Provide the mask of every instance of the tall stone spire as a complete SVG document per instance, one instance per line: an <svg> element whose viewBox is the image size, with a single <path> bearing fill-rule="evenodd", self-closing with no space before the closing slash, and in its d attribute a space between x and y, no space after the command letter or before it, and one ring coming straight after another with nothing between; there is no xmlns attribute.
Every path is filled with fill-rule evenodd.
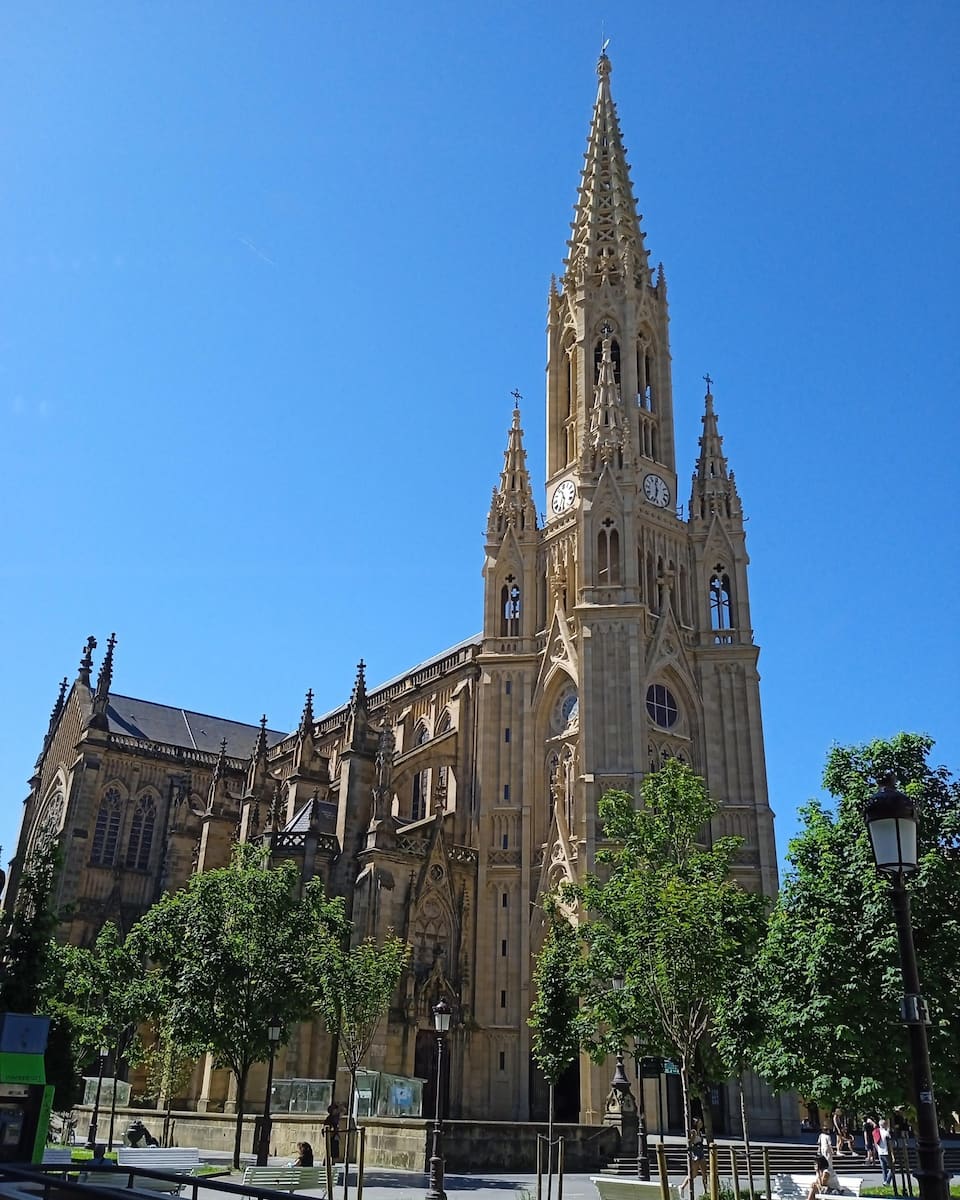
<svg viewBox="0 0 960 1200"><path fill-rule="evenodd" d="M93 712L87 728L106 731L108 727L107 709L109 702L109 693L112 682L114 649L117 641L115 633L111 633L108 642L106 651L98 675L96 689L93 702Z"/></svg>
<svg viewBox="0 0 960 1200"><path fill-rule="evenodd" d="M564 289L626 283L642 286L652 283L648 256L634 198L619 122L610 87L611 61L603 52L597 66L599 85L587 148L564 278Z"/></svg>
<svg viewBox="0 0 960 1200"><path fill-rule="evenodd" d="M709 522L714 515L729 518L742 518L742 512L733 472L729 471L726 457L723 452L723 439L719 433L717 419L714 409L714 399L711 389L712 381L707 374L706 379L705 411L701 421L703 429L699 442L700 449L693 477L689 512L691 522Z"/></svg>
<svg viewBox="0 0 960 1200"><path fill-rule="evenodd" d="M611 351L612 341L608 327L604 332L602 344L602 357L590 422L588 454L592 468L597 471L607 462L622 467L624 452L629 445L629 427L625 419L620 392L616 381Z"/></svg>
<svg viewBox="0 0 960 1200"><path fill-rule="evenodd" d="M488 536L503 534L509 526L519 532L536 529L536 512L523 441L523 431L520 424L519 391L513 393L516 402L504 457L504 466L501 472L499 487L494 489L491 507L488 517Z"/></svg>

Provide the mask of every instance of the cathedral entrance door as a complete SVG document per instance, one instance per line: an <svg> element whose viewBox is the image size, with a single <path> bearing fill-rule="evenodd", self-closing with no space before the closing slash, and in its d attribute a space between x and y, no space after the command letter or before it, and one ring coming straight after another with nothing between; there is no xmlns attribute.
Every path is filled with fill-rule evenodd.
<svg viewBox="0 0 960 1200"><path fill-rule="evenodd" d="M431 1030L420 1030L417 1034L415 1049L414 1076L425 1081L423 1091L422 1116L426 1119L433 1119L436 1111L437 1057L437 1034ZM441 1117L449 1116L450 1045L448 1039L444 1049L441 1085Z"/></svg>

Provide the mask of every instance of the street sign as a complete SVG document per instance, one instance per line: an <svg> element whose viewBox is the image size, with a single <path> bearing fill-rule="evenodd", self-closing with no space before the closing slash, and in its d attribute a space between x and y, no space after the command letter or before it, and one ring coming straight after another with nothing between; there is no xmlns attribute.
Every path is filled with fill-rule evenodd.
<svg viewBox="0 0 960 1200"><path fill-rule="evenodd" d="M664 1063L664 1073L667 1075L679 1075L680 1073L679 1066L671 1060L665 1058Z"/></svg>

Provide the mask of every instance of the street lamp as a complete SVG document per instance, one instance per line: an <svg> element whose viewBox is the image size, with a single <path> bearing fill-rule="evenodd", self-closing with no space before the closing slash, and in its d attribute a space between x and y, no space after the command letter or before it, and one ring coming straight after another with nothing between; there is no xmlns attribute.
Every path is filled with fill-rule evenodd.
<svg viewBox="0 0 960 1200"><path fill-rule="evenodd" d="M109 1048L105 1045L101 1045L99 1049L99 1065L97 1085L93 1110L88 1133L87 1147L93 1149L96 1144L98 1120L102 1086L106 1059L109 1053Z"/></svg>
<svg viewBox="0 0 960 1200"><path fill-rule="evenodd" d="M637 1076L638 1092L637 1097L638 1143L637 1177L645 1181L650 1181L650 1171L642 1071L639 1058L635 1055L637 1066ZM616 1068L610 1087L619 1090L629 1090L629 1082L624 1071L623 1058L623 1049L622 1044L618 1047ZM611 979L612 989L618 993L623 991L626 982L622 975L616 974Z"/></svg>
<svg viewBox="0 0 960 1200"><path fill-rule="evenodd" d="M915 873L918 865L917 826L914 804L910 797L897 789L893 775L886 774L879 789L867 802L865 816L877 870L890 877L892 902L895 917L905 995L902 1000L901 1017L908 1029L917 1120L918 1183L921 1200L947 1200L948 1193L932 1079L926 1031L928 1020L926 1005L921 993L911 920L909 896L905 884L906 877Z"/></svg>
<svg viewBox="0 0 960 1200"><path fill-rule="evenodd" d="M444 1190L444 1162L441 1154L442 1142L441 1101L442 1060L445 1037L450 1027L451 1019L451 1009L442 997L432 1010L437 1038L437 1063L435 1116L433 1134L432 1154L429 1163L429 1181L424 1200L446 1200L446 1194Z"/></svg>
<svg viewBox="0 0 960 1200"><path fill-rule="evenodd" d="M264 1106L260 1129L260 1136L257 1154L257 1166L265 1166L268 1162L272 1123L271 1108L275 1054L281 1038L282 1030L279 1022L275 1021L268 1027L267 1034L270 1049Z"/></svg>

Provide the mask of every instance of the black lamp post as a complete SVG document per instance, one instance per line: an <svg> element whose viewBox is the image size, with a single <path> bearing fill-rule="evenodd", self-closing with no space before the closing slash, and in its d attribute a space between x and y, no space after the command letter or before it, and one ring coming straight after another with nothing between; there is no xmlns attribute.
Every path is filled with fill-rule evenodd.
<svg viewBox="0 0 960 1200"><path fill-rule="evenodd" d="M257 1166L265 1166L268 1162L272 1123L271 1107L275 1054L281 1038L282 1031L279 1023L275 1021L268 1028L267 1033L270 1049L264 1106L260 1129L260 1136L257 1153Z"/></svg>
<svg viewBox="0 0 960 1200"><path fill-rule="evenodd" d="M637 1177L646 1181L650 1181L650 1171L642 1071L639 1058L634 1057L638 1065L637 1074L638 1091L637 1096L638 1142ZM624 1070L622 1045L619 1045L617 1055L617 1063L611 1087L620 1090L629 1090L629 1083ZM613 990L620 993L625 987L625 978L620 975L614 975L611 981Z"/></svg>
<svg viewBox="0 0 960 1200"><path fill-rule="evenodd" d="M914 1097L917 1114L917 1153L919 1165L917 1172L921 1200L947 1200L948 1192L932 1080L926 1029L928 1018L925 1002L921 994L910 912L909 896L905 884L906 877L916 872L918 863L917 824L913 800L896 788L893 776L888 774L866 805L865 815L877 870L890 877L892 901L896 924L905 994L901 1004L902 1019L908 1030L912 1067Z"/></svg>
<svg viewBox="0 0 960 1200"><path fill-rule="evenodd" d="M443 998L433 1008L434 1023L437 1036L437 1065L435 1115L433 1133L432 1154L429 1161L429 1181L424 1200L446 1200L446 1194L444 1190L444 1163L441 1152L442 1148L441 1094L442 1072L442 1061L445 1036L451 1025L451 1009Z"/></svg>
<svg viewBox="0 0 960 1200"><path fill-rule="evenodd" d="M99 1065L97 1085L94 1104L88 1134L87 1147L93 1149L96 1143L101 1093L106 1059L109 1053L109 1048L104 1044L99 1049Z"/></svg>

